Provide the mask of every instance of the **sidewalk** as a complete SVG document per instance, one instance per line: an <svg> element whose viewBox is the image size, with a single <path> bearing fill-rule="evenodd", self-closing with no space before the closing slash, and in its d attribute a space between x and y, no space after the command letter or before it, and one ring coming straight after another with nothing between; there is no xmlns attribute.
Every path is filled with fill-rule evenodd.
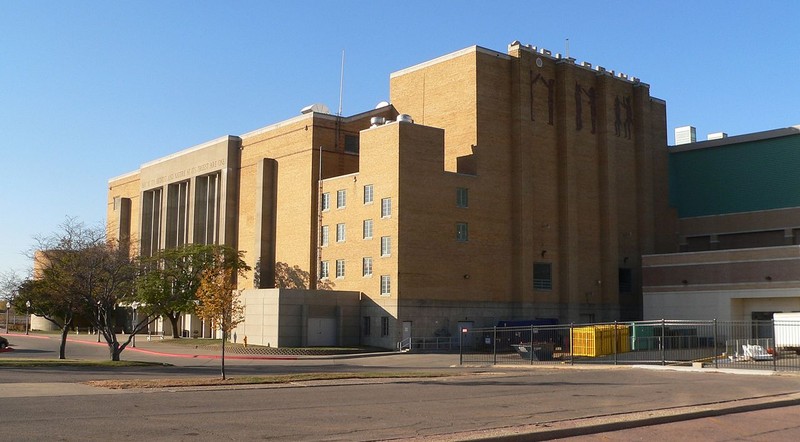
<svg viewBox="0 0 800 442"><path fill-rule="evenodd" d="M202 340L179 338L175 340L171 337L152 336L148 339L148 335L136 335L134 340L125 348L124 352L137 352L146 354L180 358L221 359L221 348L210 348L201 344ZM274 349L269 353L259 354L255 352L242 353L243 348L241 344L226 343L225 360L288 360L311 359L342 359L389 355L397 352L359 352L339 354L282 354ZM67 338L67 342L107 347L107 343L103 337L96 334L82 334L70 333ZM61 335L57 333L32 332L27 336L22 333L14 332L3 336L24 336L29 338L48 339L60 341ZM117 339L120 344L126 342L130 336L125 334L118 334ZM181 339L200 342L196 345L174 342ZM247 350L255 350L262 347L251 347Z"/></svg>

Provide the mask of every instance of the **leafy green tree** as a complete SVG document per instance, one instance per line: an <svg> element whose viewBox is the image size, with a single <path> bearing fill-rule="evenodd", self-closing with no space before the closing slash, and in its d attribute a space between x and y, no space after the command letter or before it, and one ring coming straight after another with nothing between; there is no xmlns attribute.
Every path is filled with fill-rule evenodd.
<svg viewBox="0 0 800 442"><path fill-rule="evenodd" d="M215 265L215 256L224 246L189 244L178 248L160 250L150 257L140 259L141 270L136 285L136 297L146 310L153 314L162 315L168 318L172 326L173 338L179 338L178 321L181 314L194 312L197 291L200 285L200 276L203 270Z"/></svg>
<svg viewBox="0 0 800 442"><path fill-rule="evenodd" d="M222 380L226 379L225 368L225 344L228 335L233 328L243 320L243 309L240 299L241 291L237 290L237 277L244 278L246 273L250 269L243 260L243 252L226 247L221 247L215 251L213 265L201 271L201 281L197 296L199 302L196 309L198 316L211 322L212 326L222 330L221 371Z"/></svg>
<svg viewBox="0 0 800 442"><path fill-rule="evenodd" d="M64 287L53 286L54 278L47 277L39 279L28 278L19 286L16 297L12 300L12 304L17 311L27 311L30 302L30 313L43 318L54 324L60 330L61 334L59 349L59 359L65 359L66 344L67 336L74 323L75 316L80 310L80 298ZM50 269L46 269L46 273L51 274Z"/></svg>

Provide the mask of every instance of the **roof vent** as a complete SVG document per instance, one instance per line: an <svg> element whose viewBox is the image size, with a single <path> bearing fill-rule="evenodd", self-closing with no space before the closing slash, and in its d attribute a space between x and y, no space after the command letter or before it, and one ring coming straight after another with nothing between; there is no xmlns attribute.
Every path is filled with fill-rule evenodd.
<svg viewBox="0 0 800 442"><path fill-rule="evenodd" d="M709 133L707 136L707 140L712 140L723 139L728 137L728 134L724 132L716 132L714 133Z"/></svg>
<svg viewBox="0 0 800 442"><path fill-rule="evenodd" d="M316 103L305 107L300 110L301 114L307 114L312 112L319 113L330 114L330 109L325 105L321 103Z"/></svg>
<svg viewBox="0 0 800 442"><path fill-rule="evenodd" d="M390 104L389 102L385 101L380 101L375 107L375 109L378 109L389 106Z"/></svg>
<svg viewBox="0 0 800 442"><path fill-rule="evenodd" d="M370 120L371 127L377 127L377 126L385 124L386 120L384 117L372 117Z"/></svg>
<svg viewBox="0 0 800 442"><path fill-rule="evenodd" d="M678 145L687 144L696 142L696 128L692 126L682 126L674 129L675 140L675 144Z"/></svg>
<svg viewBox="0 0 800 442"><path fill-rule="evenodd" d="M399 114L396 119L397 122L402 122L413 123L413 120L411 116L407 114Z"/></svg>

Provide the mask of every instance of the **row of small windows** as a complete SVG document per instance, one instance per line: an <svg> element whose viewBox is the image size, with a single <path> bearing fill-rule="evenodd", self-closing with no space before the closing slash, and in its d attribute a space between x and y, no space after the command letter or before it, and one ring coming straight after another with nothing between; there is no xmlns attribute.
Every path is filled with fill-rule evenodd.
<svg viewBox="0 0 800 442"><path fill-rule="evenodd" d="M336 191L336 208L338 209L345 208L347 203L347 192L344 188ZM363 204L369 204L373 203L374 195L373 185L369 184L364 186L363 193ZM322 193L321 206L321 210L326 211L330 209L331 197L329 192ZM384 200L390 200L389 198L385 198L382 202L382 206ZM383 216L390 216L390 211L388 215L381 215ZM391 207L391 202L389 201L389 207Z"/></svg>
<svg viewBox="0 0 800 442"><path fill-rule="evenodd" d="M389 316L381 316L381 336L385 337L389 335ZM363 336L371 336L371 317L365 316L363 319Z"/></svg>
<svg viewBox="0 0 800 442"><path fill-rule="evenodd" d="M373 262L371 257L362 257L362 277L371 277L373 273ZM387 295L391 294L391 280L390 275L381 275L380 288L381 295ZM346 277L346 263L344 259L337 259L335 262L335 277L339 279ZM320 279L330 278L330 261L321 261L320 266Z"/></svg>
<svg viewBox="0 0 800 442"><path fill-rule="evenodd" d="M391 238L388 236L381 236L381 256L391 256ZM346 238L346 223L340 223L336 225L336 242L345 242ZM329 246L329 226L325 225L321 226L320 241L320 246ZM372 239L372 220L364 220L362 233L363 239Z"/></svg>
<svg viewBox="0 0 800 442"><path fill-rule="evenodd" d="M455 226L455 239L460 242L465 242L469 241L469 228L468 223L462 222L458 222ZM368 240L373 238L373 220L368 219L362 221L362 239ZM336 242L341 243L346 241L346 223L338 223L336 226ZM320 246L329 246L329 226L324 224L321 228L320 239ZM381 238L381 246L382 256L386 256L390 255L389 251L390 237L385 236Z"/></svg>
<svg viewBox="0 0 800 442"><path fill-rule="evenodd" d="M465 208L469 207L469 188L458 187L456 190L456 207ZM374 200L374 189L372 184L364 185L363 192L363 204L371 204ZM347 200L347 192L344 188L336 191L336 205L337 209L345 208ZM383 198L381 201L381 217L387 217L391 216L391 198ZM330 193L326 192L322 194L321 207L322 212L330 209Z"/></svg>
<svg viewBox="0 0 800 442"><path fill-rule="evenodd" d="M552 290L553 286L552 273L552 263L534 263L533 272L533 288L536 290ZM633 281L632 270L628 268L618 268L618 289L620 294L629 294L633 292Z"/></svg>

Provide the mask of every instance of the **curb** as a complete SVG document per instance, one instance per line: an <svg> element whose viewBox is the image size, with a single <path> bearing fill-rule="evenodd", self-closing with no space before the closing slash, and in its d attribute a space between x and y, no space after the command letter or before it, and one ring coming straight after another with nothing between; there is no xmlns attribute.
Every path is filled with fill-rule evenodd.
<svg viewBox="0 0 800 442"><path fill-rule="evenodd" d="M516 442L550 440L582 436L671 423L732 414L800 405L800 393L787 393L751 399L739 399L728 401L662 409L644 410L632 412L544 422L516 427L495 428L487 431L502 432L507 434L483 436L478 432L455 433L432 439L436 440L457 440L468 439L472 441L485 441Z"/></svg>

